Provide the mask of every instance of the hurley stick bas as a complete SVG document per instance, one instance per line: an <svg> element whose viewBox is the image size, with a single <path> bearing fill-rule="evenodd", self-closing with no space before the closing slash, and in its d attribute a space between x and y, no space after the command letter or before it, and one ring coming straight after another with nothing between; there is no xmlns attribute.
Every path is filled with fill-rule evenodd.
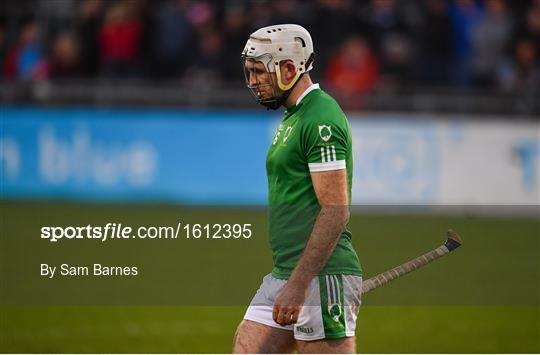
<svg viewBox="0 0 540 355"><path fill-rule="evenodd" d="M396 279L446 255L460 246L462 243L460 236L453 230L449 229L447 232L447 239L443 245L416 258L402 264L394 268L379 274L364 281L362 285L362 295L374 289L386 284L395 279Z"/></svg>

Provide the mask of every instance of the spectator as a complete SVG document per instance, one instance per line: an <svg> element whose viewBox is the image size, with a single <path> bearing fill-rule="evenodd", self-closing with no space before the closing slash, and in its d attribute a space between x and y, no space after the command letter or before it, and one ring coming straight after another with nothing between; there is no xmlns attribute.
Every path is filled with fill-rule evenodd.
<svg viewBox="0 0 540 355"><path fill-rule="evenodd" d="M223 75L223 66L224 64L222 56L223 43L223 39L220 32L215 31L202 32L201 34L199 50L197 55L196 62L189 67L184 76L184 79L190 84L202 87L209 86L213 86L221 82Z"/></svg>
<svg viewBox="0 0 540 355"><path fill-rule="evenodd" d="M70 27L73 22L73 15L76 11L80 0L34 0L34 6L38 15L42 37L46 42L48 46L50 39L56 38L61 33Z"/></svg>
<svg viewBox="0 0 540 355"><path fill-rule="evenodd" d="M21 22L21 29L17 41L14 46L9 49L6 58L4 66L4 73L6 78L12 80L16 79L23 80L33 80L39 78L44 66L45 59L41 43L39 40L39 29L36 21L32 18L24 18Z"/></svg>
<svg viewBox="0 0 540 355"><path fill-rule="evenodd" d="M4 64L7 52L7 28L5 19L2 17L0 17L0 68L4 68ZM3 74L3 70L0 70L0 78L2 78Z"/></svg>
<svg viewBox="0 0 540 355"><path fill-rule="evenodd" d="M425 13L420 29L419 43L418 78L421 83L440 85L449 82L452 47L452 28L448 12L448 6L445 0L425 0Z"/></svg>
<svg viewBox="0 0 540 355"><path fill-rule="evenodd" d="M515 43L513 47L513 58L505 62L501 67L499 71L498 81L501 88L506 91L530 94L540 93L540 67L538 63L538 54L539 50L533 38L529 37L520 37Z"/></svg>
<svg viewBox="0 0 540 355"><path fill-rule="evenodd" d="M247 24L247 14L245 8L237 5L227 7L225 10L224 27L224 41L227 45L226 50L223 51L224 69L224 75L226 80L233 81L244 80L238 75L239 61L238 52L241 51L245 44L245 40L250 34Z"/></svg>
<svg viewBox="0 0 540 355"><path fill-rule="evenodd" d="M515 37L526 36L530 38L535 41L537 46L540 46L540 1L536 0L526 13L526 17L524 21L524 25L521 29L520 33Z"/></svg>
<svg viewBox="0 0 540 355"><path fill-rule="evenodd" d="M266 0L260 0L253 3L249 5L249 10L248 16L250 28L248 29L250 34L259 28L270 25L274 24L271 16L273 10L270 1Z"/></svg>
<svg viewBox="0 0 540 355"><path fill-rule="evenodd" d="M381 83L384 88L393 89L400 87L411 79L413 67L412 62L413 57L410 30L395 0L372 0L370 6L367 11L369 15L367 20L369 37L373 48L380 64Z"/></svg>
<svg viewBox="0 0 540 355"><path fill-rule="evenodd" d="M373 88L377 82L379 75L379 65L366 40L359 36L353 36L345 41L338 52L331 58L326 70L325 76L326 82L331 90L338 91L348 95L354 95L366 93Z"/></svg>
<svg viewBox="0 0 540 355"><path fill-rule="evenodd" d="M111 6L106 13L104 23L100 31L100 48L104 70L106 74L112 77L122 77L127 78L140 76L142 73L142 67L140 61L140 48L143 31L143 23L137 8L137 1L129 0L125 0Z"/></svg>
<svg viewBox="0 0 540 355"><path fill-rule="evenodd" d="M336 53L339 49L342 39L354 33L362 33L364 29L355 22L353 2L349 0L319 0L315 7L313 20L308 29L314 38L317 38L317 45L314 49L315 53L315 60L318 64L314 66L314 75L324 74L321 72L327 65L332 53Z"/></svg>
<svg viewBox="0 0 540 355"><path fill-rule="evenodd" d="M419 84L436 85L457 84L504 88L528 87L529 77L535 77L527 59L532 51L537 59L540 46L540 0L513 2L505 0L426 0L411 2L391 0L320 0L314 1L292 0L261 1L168 0L59 0L55 5L48 0L27 0L24 5L40 15L40 27L29 16L17 25L14 19L0 25L0 65L5 79L12 80L37 80L47 73L52 77L97 77L100 73L109 78L193 78L186 83L238 81L238 54L252 30L269 24L290 22L303 24L318 38L316 75L328 78L330 85L355 93L362 93L376 85L381 88L399 89ZM8 18L19 16L27 10L8 10ZM337 58L343 54L361 58L360 64L348 58ZM360 35L360 40L342 41ZM354 73L352 78L345 77L349 71Z"/></svg>
<svg viewBox="0 0 540 355"><path fill-rule="evenodd" d="M94 77L98 75L100 66L100 57L101 57L98 33L101 26L101 20L103 13L103 0L84 0L80 8L79 15L75 27L79 40L81 67L81 75L88 77Z"/></svg>
<svg viewBox="0 0 540 355"><path fill-rule="evenodd" d="M369 38L376 53L382 52L382 47L388 36L394 36L395 34L408 35L409 29L402 16L395 0L372 0L370 6L365 10L368 14L367 22L368 24Z"/></svg>
<svg viewBox="0 0 540 355"><path fill-rule="evenodd" d="M187 13L187 17L190 22L194 27L197 33L201 34L212 30L215 25L215 19L216 11L215 7L211 4L203 1L196 1L188 7Z"/></svg>
<svg viewBox="0 0 540 355"><path fill-rule="evenodd" d="M453 27L453 34L454 44L453 48L454 56L453 71L452 76L454 84L463 85L471 85L472 35L474 28L479 22L484 10L482 6L474 0L453 0L452 4L449 12Z"/></svg>
<svg viewBox="0 0 540 355"><path fill-rule="evenodd" d="M303 8L304 4L298 0L272 0L273 9L272 14L273 19L272 23L279 23L284 24L288 23L305 24L309 15L309 11L304 11L309 9Z"/></svg>
<svg viewBox="0 0 540 355"><path fill-rule="evenodd" d="M471 41L472 49L472 69L474 81L476 85L485 86L493 86L495 79L496 69L504 59L504 52L509 42L512 30L512 22L508 12L506 4L504 0L487 0L486 5L487 11L483 14L478 24L473 28Z"/></svg>
<svg viewBox="0 0 540 355"><path fill-rule="evenodd" d="M53 79L71 78L79 76L81 72L81 66L79 48L79 44L76 36L72 32L67 32L59 35L54 42L53 47L52 54L49 60L49 77Z"/></svg>
<svg viewBox="0 0 540 355"><path fill-rule="evenodd" d="M381 45L381 52L380 61L382 65L380 83L385 90L395 90L400 89L405 85L411 84L413 77L413 51L411 42L409 37L396 33L391 35L387 35Z"/></svg>
<svg viewBox="0 0 540 355"><path fill-rule="evenodd" d="M187 1L173 0L162 4L158 9L154 34L153 38L154 60L153 73L159 77L180 77L192 60L195 37L193 28L186 15L188 7Z"/></svg>

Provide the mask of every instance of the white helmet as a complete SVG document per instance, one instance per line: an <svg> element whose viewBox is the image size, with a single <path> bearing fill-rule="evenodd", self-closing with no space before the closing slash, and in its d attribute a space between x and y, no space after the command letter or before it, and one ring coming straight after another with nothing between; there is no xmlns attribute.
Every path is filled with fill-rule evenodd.
<svg viewBox="0 0 540 355"><path fill-rule="evenodd" d="M289 91L296 83L301 75L311 70L314 58L313 43L309 32L301 26L294 24L280 24L261 28L251 34L246 44L242 53L242 57L243 61L248 60L261 61L270 73L276 73L278 87L285 92ZM285 60L291 60L297 69L296 75L290 83L286 85L282 83L279 63Z"/></svg>

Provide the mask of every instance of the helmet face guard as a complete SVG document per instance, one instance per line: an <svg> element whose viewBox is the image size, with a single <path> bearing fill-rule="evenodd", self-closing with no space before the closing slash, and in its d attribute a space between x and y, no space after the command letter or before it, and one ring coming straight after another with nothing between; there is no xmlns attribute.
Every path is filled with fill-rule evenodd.
<svg viewBox="0 0 540 355"><path fill-rule="evenodd" d="M266 54L256 57L247 57L244 53L242 56L242 66L246 85L253 97L256 99L258 103L270 109L275 110L279 108L283 104L286 99L282 101L283 95L277 88L275 76L270 69L274 60L270 54ZM253 77L255 80L256 84L252 85ZM262 64L257 67L257 63Z"/></svg>

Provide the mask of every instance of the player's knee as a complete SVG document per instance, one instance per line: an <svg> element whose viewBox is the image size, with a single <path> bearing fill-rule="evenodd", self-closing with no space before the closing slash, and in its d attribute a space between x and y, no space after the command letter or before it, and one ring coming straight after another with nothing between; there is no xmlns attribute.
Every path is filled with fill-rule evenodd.
<svg viewBox="0 0 540 355"><path fill-rule="evenodd" d="M324 339L312 341L297 341L297 348L299 353L323 353L346 354L351 354L356 353L356 337L345 337L347 338L335 339Z"/></svg>
<svg viewBox="0 0 540 355"><path fill-rule="evenodd" d="M258 335L252 333L256 333L256 329L251 329L250 321L242 320L236 330L233 341L233 353L252 353L254 352L252 348L254 344L250 344L253 342L250 340L253 336L257 337Z"/></svg>
<svg viewBox="0 0 540 355"><path fill-rule="evenodd" d="M235 332L233 340L233 353L245 353L245 350L242 344L239 340L242 332L242 328L244 327L244 321L242 320L238 326Z"/></svg>
<svg viewBox="0 0 540 355"><path fill-rule="evenodd" d="M234 353L289 353L294 350L294 346L295 344L292 332L287 330L279 329L248 320L243 320L240 324L235 334L233 350Z"/></svg>

